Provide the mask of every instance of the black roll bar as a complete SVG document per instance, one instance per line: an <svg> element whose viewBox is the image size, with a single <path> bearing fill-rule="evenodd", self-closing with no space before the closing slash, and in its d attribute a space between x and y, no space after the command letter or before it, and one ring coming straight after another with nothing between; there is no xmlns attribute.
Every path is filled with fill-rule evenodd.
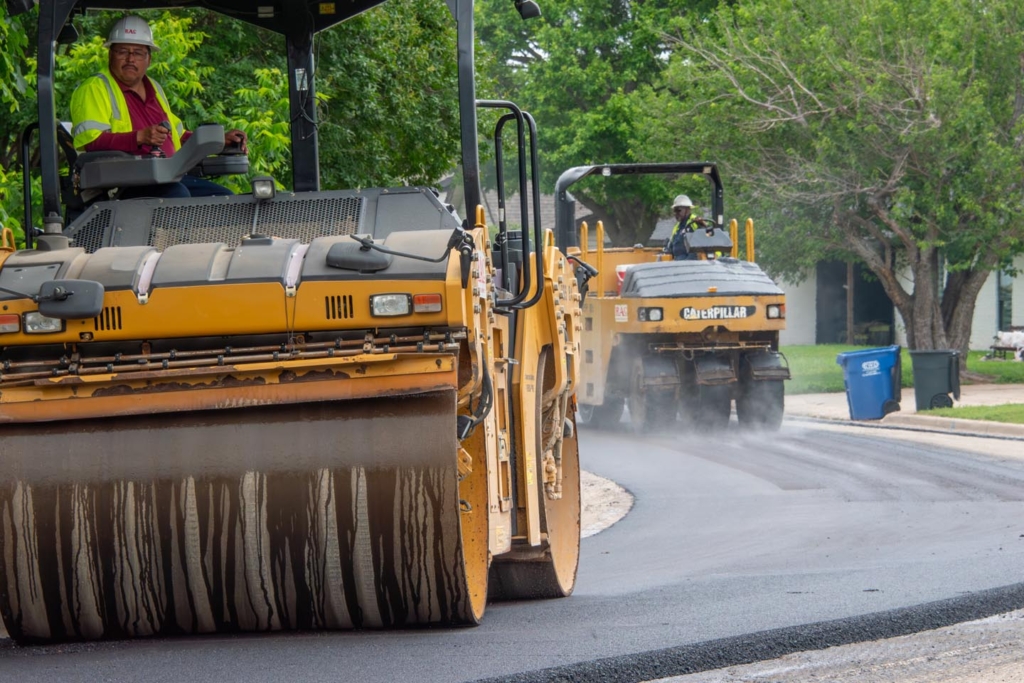
<svg viewBox="0 0 1024 683"><path fill-rule="evenodd" d="M519 188L521 207L524 264L528 264L531 249L529 223L530 215L526 195L528 183L533 196L534 241L537 247L533 250L538 289L530 299L525 300L532 285L533 272L526 266L523 272L523 286L513 298L499 302L502 308L527 308L534 305L540 300L542 293L541 279L543 272L543 236L540 219L539 174L539 162L536 142L537 132L535 120L529 113L524 112L514 103L502 100L479 100L476 105L481 108L507 109L510 113L501 117L495 127L494 139L499 193L499 234L507 242L507 227L504 216L504 182L502 133L505 125L514 119L517 124L517 138L519 157ZM507 248L502 250L502 265L506 288L511 289L511 283L507 282L508 274ZM529 132L531 179L527 179L526 154L526 135L524 131L528 128Z"/></svg>
<svg viewBox="0 0 1024 683"><path fill-rule="evenodd" d="M571 246L578 246L577 241L578 237L574 229L574 218L564 210L565 205L574 202L568 192L569 187L586 177L596 174L607 176L616 175L675 174L693 174L704 175L712 185L712 221L719 227L723 227L724 217L724 192L717 166L711 162L666 162L662 163L641 163L609 164L573 167L563 172L556 182L555 190L556 210L556 242L563 251Z"/></svg>
<svg viewBox="0 0 1024 683"><path fill-rule="evenodd" d="M33 244L34 230L32 223L32 198L31 194L30 151L32 133L39 128L38 121L27 124L22 136L21 155L22 162L24 218L23 227L25 238L25 249L31 249Z"/></svg>

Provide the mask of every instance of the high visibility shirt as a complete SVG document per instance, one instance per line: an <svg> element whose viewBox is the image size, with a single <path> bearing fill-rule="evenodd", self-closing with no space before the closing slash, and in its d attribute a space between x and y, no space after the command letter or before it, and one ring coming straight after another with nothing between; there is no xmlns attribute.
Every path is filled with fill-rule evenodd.
<svg viewBox="0 0 1024 683"><path fill-rule="evenodd" d="M684 234L687 232L693 232L699 226L696 221L696 217L692 215L684 222L677 222L673 229L665 249L666 252L672 253L674 258L680 259L685 257L688 253L685 243Z"/></svg>
<svg viewBox="0 0 1024 683"><path fill-rule="evenodd" d="M147 122L147 117L139 115L140 110L135 103L130 107L121 84L115 79L107 68L85 80L75 91L71 99L72 133L76 149L83 150L104 133L130 133L158 122ZM183 122L171 111L162 87L154 80L146 76L148 97L151 92L170 125L170 153L164 152L169 156L180 149L184 132ZM143 101L133 92L130 96ZM120 148L114 144L111 149Z"/></svg>

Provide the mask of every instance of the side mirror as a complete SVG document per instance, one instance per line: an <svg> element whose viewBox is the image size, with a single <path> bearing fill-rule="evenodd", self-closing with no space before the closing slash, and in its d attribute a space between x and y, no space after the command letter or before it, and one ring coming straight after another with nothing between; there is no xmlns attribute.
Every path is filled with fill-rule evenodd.
<svg viewBox="0 0 1024 683"><path fill-rule="evenodd" d="M55 280L42 283L36 300L39 305L39 312L46 317L67 320L85 319L98 316L103 310L105 289L101 283L87 280Z"/></svg>
<svg viewBox="0 0 1024 683"><path fill-rule="evenodd" d="M542 13L540 7L535 0L515 0L515 6L520 15L523 20L527 20L540 17Z"/></svg>

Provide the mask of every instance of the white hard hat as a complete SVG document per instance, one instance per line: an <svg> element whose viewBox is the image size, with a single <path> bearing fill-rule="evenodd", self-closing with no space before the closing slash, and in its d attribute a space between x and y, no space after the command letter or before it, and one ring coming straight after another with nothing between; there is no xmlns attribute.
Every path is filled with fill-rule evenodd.
<svg viewBox="0 0 1024 683"><path fill-rule="evenodd" d="M103 46L108 48L113 44L133 44L146 46L155 51L159 50L158 46L153 42L152 31L147 22L138 16L128 16L118 20L110 31L108 39Z"/></svg>
<svg viewBox="0 0 1024 683"><path fill-rule="evenodd" d="M690 198L686 195L678 195L675 199L672 206L673 209L677 207L688 207L692 208L694 206Z"/></svg>

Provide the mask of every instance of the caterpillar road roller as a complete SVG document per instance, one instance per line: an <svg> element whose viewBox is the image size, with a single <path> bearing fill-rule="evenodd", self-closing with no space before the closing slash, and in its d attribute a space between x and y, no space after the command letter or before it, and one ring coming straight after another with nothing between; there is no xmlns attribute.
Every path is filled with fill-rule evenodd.
<svg viewBox="0 0 1024 683"><path fill-rule="evenodd" d="M673 162L649 164L613 164L578 167L565 171L556 183L556 230L560 245L596 266L599 275L591 284L584 310L580 390L577 397L581 422L599 424L618 423L627 405L631 424L639 432L674 426L678 415L685 427L719 431L729 424L734 400L739 424L763 429L778 430L784 414L784 381L790 377L788 365L779 351L779 334L785 324L785 293L755 264L753 221L746 220L746 259L738 259L738 222L732 219L726 231L722 182L715 164L704 162ZM710 214L706 225L683 235L693 259L675 260L660 245L605 248L603 225L597 222L594 248L590 246L589 226L584 224L577 233L574 220L575 201L568 188L589 176L633 176L646 174L698 175L708 180Z"/></svg>
<svg viewBox="0 0 1024 683"><path fill-rule="evenodd" d="M253 179L251 194L187 199L117 199L120 188L171 181L201 164L225 173L248 164L223 157L224 131L219 125L198 126L178 152L167 158L64 152L79 215L64 223L69 197L60 191L62 148L54 101L54 44L66 36L73 13L91 9L193 6L193 2L39 0L39 143L44 226L21 251L6 232L0 259L0 614L11 638L29 642L246 631L364 628L479 623L488 598L564 597L573 591L578 560L580 499L574 400L581 328L580 274L534 217L532 230L490 240L480 201L477 107L499 108L520 131L519 163L536 163L536 125L511 102L475 101L472 0L446 3L457 24L463 182L468 219L423 187L323 191L319 186L312 60L313 35L379 3L267 3L221 0L210 9L284 35L291 76L293 189L283 192L271 178Z"/></svg>

